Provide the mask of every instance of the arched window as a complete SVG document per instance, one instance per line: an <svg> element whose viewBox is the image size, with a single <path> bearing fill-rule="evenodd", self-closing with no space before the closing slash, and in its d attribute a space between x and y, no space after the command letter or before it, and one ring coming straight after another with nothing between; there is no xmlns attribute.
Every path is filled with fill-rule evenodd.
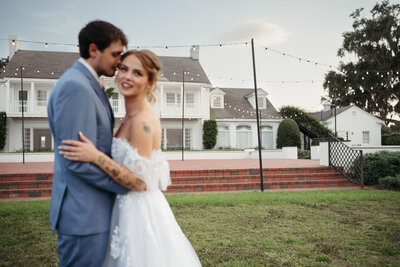
<svg viewBox="0 0 400 267"><path fill-rule="evenodd" d="M218 129L217 142L216 147L219 148L230 148L230 137L229 126L225 125L218 125Z"/></svg>
<svg viewBox="0 0 400 267"><path fill-rule="evenodd" d="M238 125L236 128L236 148L244 149L247 148L251 148L252 146L252 137L251 126L245 125Z"/></svg>
<svg viewBox="0 0 400 267"><path fill-rule="evenodd" d="M273 149L273 128L271 125L263 125L259 128L261 128L261 144L262 148L269 149Z"/></svg>

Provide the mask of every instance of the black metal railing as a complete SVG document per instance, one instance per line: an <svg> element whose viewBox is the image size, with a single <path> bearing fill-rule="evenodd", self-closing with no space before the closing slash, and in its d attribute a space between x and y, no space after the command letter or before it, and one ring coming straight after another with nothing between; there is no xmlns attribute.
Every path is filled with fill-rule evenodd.
<svg viewBox="0 0 400 267"><path fill-rule="evenodd" d="M357 184L364 188L363 171L363 155L362 150L357 150L350 147L340 140L336 138L332 135L329 135L328 143L329 157L329 165L335 169L348 179L351 183Z"/></svg>

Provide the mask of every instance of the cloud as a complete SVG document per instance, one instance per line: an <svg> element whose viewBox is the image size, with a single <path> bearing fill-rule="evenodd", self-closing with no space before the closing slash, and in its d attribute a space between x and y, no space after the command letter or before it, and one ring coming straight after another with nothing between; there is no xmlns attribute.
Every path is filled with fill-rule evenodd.
<svg viewBox="0 0 400 267"><path fill-rule="evenodd" d="M257 21L250 21L246 23L241 25L230 31L219 35L218 39L222 42L242 42L251 40L253 37L255 42L264 45L273 45L283 43L287 40L290 35L290 33L280 26L266 21L259 20Z"/></svg>

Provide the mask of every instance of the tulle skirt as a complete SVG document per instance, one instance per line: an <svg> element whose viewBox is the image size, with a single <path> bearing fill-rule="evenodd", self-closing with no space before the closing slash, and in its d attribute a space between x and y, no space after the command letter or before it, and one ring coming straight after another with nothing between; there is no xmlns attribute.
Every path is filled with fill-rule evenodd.
<svg viewBox="0 0 400 267"><path fill-rule="evenodd" d="M137 192L133 191L117 197L114 207L112 217L108 248L103 264L103 266L116 266L125 267L129 266L150 267L157 267L202 266L193 248L176 221L172 211L163 193L159 190L153 191Z"/></svg>

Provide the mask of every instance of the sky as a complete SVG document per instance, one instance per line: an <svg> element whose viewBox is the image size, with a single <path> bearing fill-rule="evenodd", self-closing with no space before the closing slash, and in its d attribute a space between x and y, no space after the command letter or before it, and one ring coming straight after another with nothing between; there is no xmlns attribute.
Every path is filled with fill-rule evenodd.
<svg viewBox="0 0 400 267"><path fill-rule="evenodd" d="M78 44L77 37L81 28L91 21L97 19L109 21L124 31L128 38L130 48L148 48L160 56L178 56L189 57L191 45L200 45L200 62L213 87L228 88L254 88L251 39L254 38L257 87L265 90L272 104L277 108L288 105L296 106L309 111L318 111L322 109L321 97L327 94L322 85L326 73L336 68L340 62L355 59L350 55L343 59L336 55L343 41L342 33L351 31L353 20L349 15L359 8L364 8L363 15L370 16L369 12L379 0L247 0L203 0L199 1L183 0L154 0L138 1L134 0L96 1L68 0L0 0L1 13L0 20L0 57L8 57L9 50L8 35L16 35L21 40L41 43L21 42L22 50L77 51L75 46L50 44L46 49L43 43ZM390 0L391 4L400 3L400 0ZM306 59L320 64L307 63Z"/></svg>

